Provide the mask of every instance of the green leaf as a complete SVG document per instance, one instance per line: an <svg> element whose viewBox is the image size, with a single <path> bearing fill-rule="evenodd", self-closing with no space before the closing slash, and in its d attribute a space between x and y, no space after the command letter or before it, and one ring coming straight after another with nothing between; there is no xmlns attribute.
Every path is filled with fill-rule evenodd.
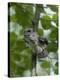
<svg viewBox="0 0 60 80"><path fill-rule="evenodd" d="M24 56L23 54L24 59L25 69L31 69L32 65L31 66L32 61L31 63L31 57L32 51L28 48L24 50Z"/></svg>
<svg viewBox="0 0 60 80"><path fill-rule="evenodd" d="M16 16L14 14L13 16L9 16L10 20L8 21L16 22Z"/></svg>
<svg viewBox="0 0 60 80"><path fill-rule="evenodd" d="M31 21L33 17L33 9L32 5L25 5L17 4L15 8L16 13L15 17L16 15L17 23L18 23L23 26L24 26L24 28L27 26L31 25Z"/></svg>
<svg viewBox="0 0 60 80"><path fill-rule="evenodd" d="M10 65L11 63L10 68L10 76L12 77L16 76L14 77L23 76L23 72L28 69L31 69L31 53L30 55L31 51L28 49L26 49L24 50L23 51L18 53L18 52L14 50L15 51L11 52L10 57ZM16 63L17 61L17 65ZM23 52L25 53L22 53Z"/></svg>
<svg viewBox="0 0 60 80"><path fill-rule="evenodd" d="M54 14L52 17L52 19L56 24L58 27L58 14Z"/></svg>
<svg viewBox="0 0 60 80"><path fill-rule="evenodd" d="M14 60L11 60L11 57L10 59L10 77L12 77L17 74L16 73L15 71L17 70L17 67L15 63L14 64Z"/></svg>
<svg viewBox="0 0 60 80"><path fill-rule="evenodd" d="M55 71L55 74L58 74L58 69L55 69L54 73Z"/></svg>
<svg viewBox="0 0 60 80"><path fill-rule="evenodd" d="M25 43L23 39L19 39L21 40L17 40L15 48L16 51L20 52L24 50L25 48Z"/></svg>
<svg viewBox="0 0 60 80"><path fill-rule="evenodd" d="M25 68L27 69L31 69L31 65L32 67L31 62L31 56L30 59L28 55L27 57L24 58Z"/></svg>
<svg viewBox="0 0 60 80"><path fill-rule="evenodd" d="M43 61L45 62L42 62L41 66L44 68L50 68L50 63L47 61Z"/></svg>
<svg viewBox="0 0 60 80"><path fill-rule="evenodd" d="M43 18L41 18L42 27L45 29L49 29L51 25L51 20L49 16L48 15L44 15L46 16L43 16Z"/></svg>
<svg viewBox="0 0 60 80"><path fill-rule="evenodd" d="M14 47L15 42L17 37L15 33L13 32L11 32L10 35L10 46L11 48Z"/></svg>
<svg viewBox="0 0 60 80"><path fill-rule="evenodd" d="M56 62L55 65L56 66L58 67L58 62Z"/></svg>
<svg viewBox="0 0 60 80"><path fill-rule="evenodd" d="M48 8L49 6L51 10L55 12L58 12L58 6L56 5L48 5Z"/></svg>
<svg viewBox="0 0 60 80"><path fill-rule="evenodd" d="M59 67L58 62L56 62L54 68L55 75L56 74L58 74L58 65Z"/></svg>
<svg viewBox="0 0 60 80"><path fill-rule="evenodd" d="M44 34L43 29L38 29L37 33L39 36L43 36L43 32Z"/></svg>
<svg viewBox="0 0 60 80"><path fill-rule="evenodd" d="M52 42L48 44L47 50L50 52L56 52L58 48L58 44L54 42Z"/></svg>
<svg viewBox="0 0 60 80"><path fill-rule="evenodd" d="M56 65L54 68L54 73L57 74L58 74L58 67Z"/></svg>
<svg viewBox="0 0 60 80"><path fill-rule="evenodd" d="M10 77L17 77L22 76L25 69L25 67L20 65L19 66L17 65L16 64L14 60L10 62Z"/></svg>
<svg viewBox="0 0 60 80"><path fill-rule="evenodd" d="M50 32L49 39L52 41L57 41L58 39L58 29L57 28L53 28L51 34Z"/></svg>

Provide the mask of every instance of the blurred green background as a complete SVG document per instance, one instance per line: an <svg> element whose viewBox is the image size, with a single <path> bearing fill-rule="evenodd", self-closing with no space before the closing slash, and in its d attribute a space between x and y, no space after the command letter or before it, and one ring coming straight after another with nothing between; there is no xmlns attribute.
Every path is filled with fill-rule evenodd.
<svg viewBox="0 0 60 80"><path fill-rule="evenodd" d="M31 56L32 52L28 47L27 49L24 41L24 30L32 25L32 21L35 15L36 9L37 4L28 4L24 3L26 4L20 3L9 3L8 6L8 22L9 26L8 27L10 35L10 44L9 42L10 46L10 77L15 77L26 76L30 76L31 74ZM48 53L51 58L51 63L50 63L48 58L43 60L43 61L40 62L40 60L37 64L37 72L39 76L44 75L42 76L47 75L53 75L58 74L58 6L56 5L40 5L39 9L40 11L40 17L38 27L37 33L40 37L44 37L48 39L49 42L47 50L48 50Z"/></svg>

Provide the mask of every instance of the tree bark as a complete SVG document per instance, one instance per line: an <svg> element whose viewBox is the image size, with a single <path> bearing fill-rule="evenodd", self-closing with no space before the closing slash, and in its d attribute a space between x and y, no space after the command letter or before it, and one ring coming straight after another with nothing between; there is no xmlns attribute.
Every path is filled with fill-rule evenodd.
<svg viewBox="0 0 60 80"><path fill-rule="evenodd" d="M34 30L37 31L38 29L39 22L40 16L40 14L43 10L43 5L37 4L36 3L36 8L35 15L32 21L32 25Z"/></svg>

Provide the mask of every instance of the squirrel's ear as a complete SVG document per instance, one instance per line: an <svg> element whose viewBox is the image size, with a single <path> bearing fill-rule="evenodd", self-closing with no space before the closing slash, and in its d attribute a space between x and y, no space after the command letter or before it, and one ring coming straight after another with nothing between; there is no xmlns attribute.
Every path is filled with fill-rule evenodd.
<svg viewBox="0 0 60 80"><path fill-rule="evenodd" d="M48 40L45 38L41 38L39 37L38 39L40 44L43 45L45 44L48 45Z"/></svg>

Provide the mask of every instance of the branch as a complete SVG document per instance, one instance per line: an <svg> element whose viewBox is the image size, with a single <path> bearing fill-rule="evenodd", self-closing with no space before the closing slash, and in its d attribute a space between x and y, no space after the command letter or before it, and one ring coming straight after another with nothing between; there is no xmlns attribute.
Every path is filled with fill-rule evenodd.
<svg viewBox="0 0 60 80"><path fill-rule="evenodd" d="M40 17L40 11L41 13L43 9L43 5L36 4L36 8L35 15L32 21L32 25L34 30L37 31L38 30L38 26Z"/></svg>

